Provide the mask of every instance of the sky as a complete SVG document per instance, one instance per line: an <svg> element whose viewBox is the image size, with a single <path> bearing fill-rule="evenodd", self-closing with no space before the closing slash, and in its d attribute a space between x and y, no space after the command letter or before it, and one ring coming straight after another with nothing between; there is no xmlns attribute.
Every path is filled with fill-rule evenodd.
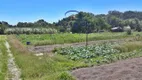
<svg viewBox="0 0 142 80"><path fill-rule="evenodd" d="M71 10L76 10L80 11L89 12L96 14L106 14L111 10L115 10L122 11L122 12L130 10L137 11L142 11L142 0L0 0L0 21L6 21L10 24L14 25L18 23L16 22L34 22L40 19L43 19L47 21L48 22L53 23L51 22L56 22L61 19L67 17L64 15L66 11Z"/></svg>

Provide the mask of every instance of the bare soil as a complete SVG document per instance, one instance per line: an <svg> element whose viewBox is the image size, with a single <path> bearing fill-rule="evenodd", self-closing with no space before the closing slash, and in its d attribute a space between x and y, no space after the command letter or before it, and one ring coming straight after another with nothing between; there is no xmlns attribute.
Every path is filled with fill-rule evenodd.
<svg viewBox="0 0 142 80"><path fill-rule="evenodd" d="M136 58L132 59L124 60L113 63L100 66L96 66L87 68L83 68L77 69L72 71L71 74L78 80L142 80L142 58ZM54 48L64 47L71 46L84 46L85 44L85 42L81 42L81 43L64 44L49 45L43 46L33 46L27 47L28 49L29 50L33 52L40 53L52 53L52 50L54 50ZM106 42L115 42L120 43L124 42L133 41L133 39L132 38L126 39L117 39L107 40L91 41L88 42L88 45L96 44Z"/></svg>
<svg viewBox="0 0 142 80"><path fill-rule="evenodd" d="M76 77L77 80L142 80L142 58L136 58L134 59L130 59L122 61L117 61L119 62L104 65L100 66L96 66L89 68L83 68L75 70L72 71L72 75Z"/></svg>
<svg viewBox="0 0 142 80"><path fill-rule="evenodd" d="M73 46L85 46L86 44L86 42L81 42L79 43L64 44L58 44L52 45L38 46L28 46L27 49L32 52L37 53L52 53L52 51L56 48L64 47ZM119 43L124 42L131 41L134 39L132 38L128 38L124 39L117 39L105 40L91 41L88 42L88 45L91 45L105 42L115 42Z"/></svg>

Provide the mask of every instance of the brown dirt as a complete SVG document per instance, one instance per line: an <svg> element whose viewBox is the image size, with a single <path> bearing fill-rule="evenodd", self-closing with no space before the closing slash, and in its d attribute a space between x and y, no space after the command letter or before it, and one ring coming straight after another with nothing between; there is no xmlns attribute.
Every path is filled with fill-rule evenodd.
<svg viewBox="0 0 142 80"><path fill-rule="evenodd" d="M119 62L104 65L100 66L96 66L89 68L83 68L72 71L72 75L76 77L77 80L142 80L142 58L137 58L133 59L130 59L122 61L117 61Z"/></svg>
<svg viewBox="0 0 142 80"><path fill-rule="evenodd" d="M131 59L120 61L113 63L100 66L96 66L87 68L83 68L75 70L74 70L70 73L78 80L142 80L142 58L134 58L136 59ZM85 44L85 42L81 42L81 43L64 44L49 45L43 46L34 46L28 47L28 51L29 50L33 52L40 53L44 52L42 53L51 53L51 51L55 48L71 46L84 46ZM90 45L98 43L109 42L115 42L120 43L129 41L133 41L133 39L128 39L129 38L125 39L117 39L107 40L91 41L88 43Z"/></svg>
<svg viewBox="0 0 142 80"><path fill-rule="evenodd" d="M38 46L28 46L27 49L32 52L39 53L50 53L56 48L64 47L71 46L85 46L86 43L84 42L79 42L81 43L77 43L65 44L58 44L52 45ZM119 43L122 42L132 41L134 39L132 38L127 38L125 39L117 39L105 40L91 41L88 42L88 45L91 45L99 43L108 42L115 42Z"/></svg>

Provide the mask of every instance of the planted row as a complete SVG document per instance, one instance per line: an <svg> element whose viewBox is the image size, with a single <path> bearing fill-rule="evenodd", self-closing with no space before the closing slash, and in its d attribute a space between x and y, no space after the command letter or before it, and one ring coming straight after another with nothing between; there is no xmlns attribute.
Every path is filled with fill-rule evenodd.
<svg viewBox="0 0 142 80"><path fill-rule="evenodd" d="M116 49L113 48L113 44L111 43L104 43L106 44L94 45L86 47L85 46L79 47L70 47L57 49L56 53L64 55L67 55L69 59L76 60L81 59L85 59L94 58L100 56L104 56L112 54L120 53L120 51Z"/></svg>
<svg viewBox="0 0 142 80"><path fill-rule="evenodd" d="M5 30L5 33L8 34L52 34L57 33L57 30L56 29L46 28L9 28Z"/></svg>

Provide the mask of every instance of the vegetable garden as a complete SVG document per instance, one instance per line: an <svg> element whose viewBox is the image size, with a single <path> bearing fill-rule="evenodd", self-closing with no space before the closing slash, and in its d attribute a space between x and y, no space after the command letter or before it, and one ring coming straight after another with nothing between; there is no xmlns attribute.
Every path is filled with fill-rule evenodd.
<svg viewBox="0 0 142 80"><path fill-rule="evenodd" d="M35 46L44 45L61 44L70 43L84 42L86 39L86 34L76 34L64 33L61 33L57 34L35 34L37 35L33 34L27 35L21 34L23 35L17 35L18 39L24 44L26 44L27 40L29 43L30 41L32 45L37 45ZM127 37L131 38L133 37L137 34L136 32L132 34L134 35L127 35L125 32L121 33L112 33L107 32L103 33L95 33L89 34L89 41L104 40L112 39L116 39L129 38Z"/></svg>
<svg viewBox="0 0 142 80"><path fill-rule="evenodd" d="M88 46L87 48L83 46L84 47L72 47L60 48L56 50L55 51L56 54L60 54L66 56L67 58L75 61L82 60L88 63L96 64L107 63L113 62L115 61L129 58L142 56L141 52L142 50L142 46L141 42L130 42L122 44L114 43L106 43L94 45ZM123 47L124 45L125 47L125 48Z"/></svg>
<svg viewBox="0 0 142 80"><path fill-rule="evenodd" d="M55 48L53 53L47 54L49 53L44 52L44 56L36 56L32 53L34 52L30 52L25 48L30 46L25 46L27 41L29 41L32 43L31 46L37 45L46 45L48 44L50 46L54 44L74 43L79 42L84 42L85 40L86 35L84 34L79 34L61 33L59 34L33 34L27 35L23 34L19 35L10 35L8 36L8 40L11 45L11 50L14 55L16 63L21 70L22 75L21 76L22 79L29 80L64 80L73 80L75 79L70 73L72 70L84 67L90 67L90 66L106 64L114 62L120 60L124 60L130 58L141 57L142 55L142 45L141 38L137 39L135 39L135 37L137 33L133 33L132 35L128 35L125 33L99 33L89 34L89 41L100 40L108 40L108 42L100 43L89 45L87 46L89 47L81 46L71 46L65 47L63 46L59 48ZM134 38L134 40L132 40L125 42L121 43L117 42L109 42L110 39L125 39L130 38ZM5 37L1 38L4 42L4 38ZM141 37L141 33L139 33L140 35Z"/></svg>

